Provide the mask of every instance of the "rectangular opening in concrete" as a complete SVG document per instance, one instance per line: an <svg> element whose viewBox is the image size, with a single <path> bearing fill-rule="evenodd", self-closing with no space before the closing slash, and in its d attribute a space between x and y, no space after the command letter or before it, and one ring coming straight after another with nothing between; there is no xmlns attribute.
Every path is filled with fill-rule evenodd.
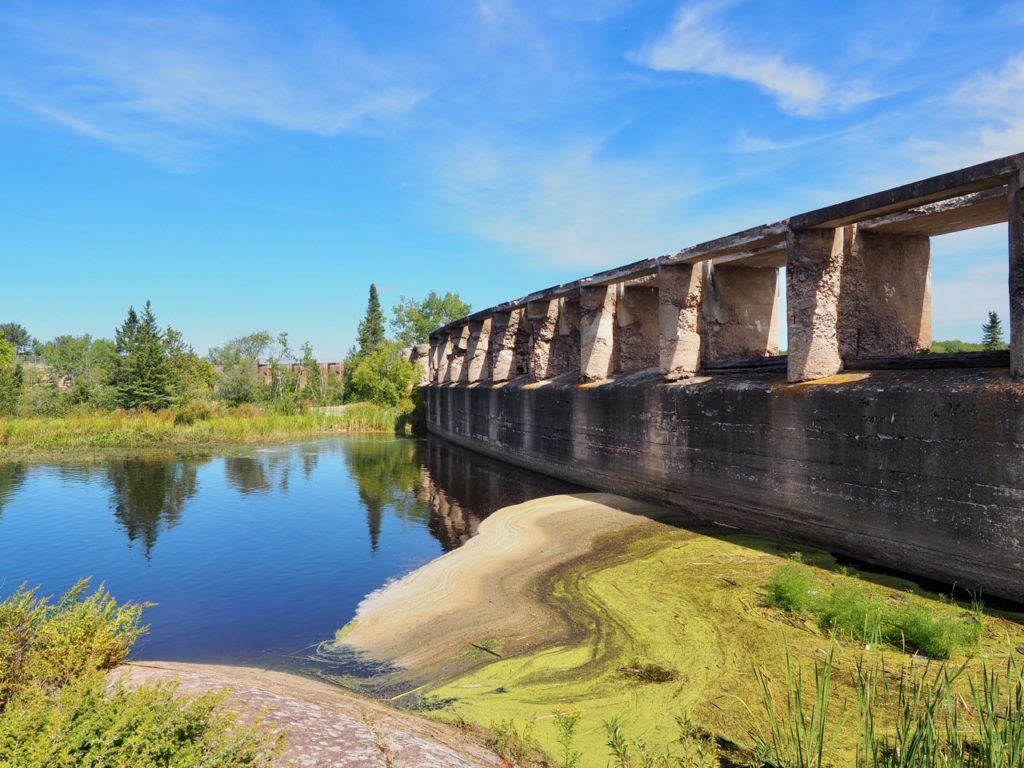
<svg viewBox="0 0 1024 768"><path fill-rule="evenodd" d="M659 294L657 276L653 275L622 285L616 308L613 363L615 372L626 374L659 366Z"/></svg>
<svg viewBox="0 0 1024 768"><path fill-rule="evenodd" d="M858 232L851 255L854 289L850 292L851 300L840 304L845 310L841 347L847 369L883 368L1008 367L1009 313L1007 223L994 223L956 231L931 234Z"/></svg>

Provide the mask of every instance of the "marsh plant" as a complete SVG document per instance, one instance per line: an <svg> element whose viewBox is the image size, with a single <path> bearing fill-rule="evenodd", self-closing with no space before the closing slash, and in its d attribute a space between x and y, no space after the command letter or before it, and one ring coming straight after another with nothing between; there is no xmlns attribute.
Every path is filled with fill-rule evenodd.
<svg viewBox="0 0 1024 768"><path fill-rule="evenodd" d="M872 594L862 585L847 583L828 585L812 576L810 567L797 563L791 563L781 568L774 574L767 587L766 602L769 606L795 614L814 618L822 630L846 639L855 639L870 644L885 642L899 649L913 651L933 659L947 659L956 653L971 651L977 647L983 625L981 620L982 606L976 601L968 612L952 606L944 611L906 600L896 606Z"/></svg>
<svg viewBox="0 0 1024 768"><path fill-rule="evenodd" d="M678 736L672 743L662 746L655 746L642 739L626 737L620 718L615 717L605 723L608 747L611 760L610 765L614 768L719 768L720 759L717 742L712 736L698 732L687 717L677 718Z"/></svg>

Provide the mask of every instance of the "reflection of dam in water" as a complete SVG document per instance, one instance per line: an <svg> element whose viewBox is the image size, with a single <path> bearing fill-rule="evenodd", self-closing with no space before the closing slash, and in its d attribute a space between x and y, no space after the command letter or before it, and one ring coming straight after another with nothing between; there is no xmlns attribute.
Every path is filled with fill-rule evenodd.
<svg viewBox="0 0 1024 768"><path fill-rule="evenodd" d="M430 507L429 530L440 542L446 552L455 549L476 533L479 522L498 509L548 495L578 491L578 487L547 476L520 469L506 463L489 459L436 438L432 438L422 443L422 478L416 489L416 497Z"/></svg>

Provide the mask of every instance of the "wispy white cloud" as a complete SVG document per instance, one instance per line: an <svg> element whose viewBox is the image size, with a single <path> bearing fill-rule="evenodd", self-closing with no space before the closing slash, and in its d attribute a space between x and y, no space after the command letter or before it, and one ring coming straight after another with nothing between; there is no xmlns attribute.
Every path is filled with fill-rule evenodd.
<svg viewBox="0 0 1024 768"><path fill-rule="evenodd" d="M720 14L734 3L711 0L707 2L687 3L680 8L671 29L633 57L637 63L658 71L691 72L710 76L725 77L753 84L773 96L784 111L800 115L815 115L830 107L845 108L872 98L872 94L866 85L857 83L837 84L812 66L788 61L780 53L755 49L751 41L736 42L719 20Z"/></svg>
<svg viewBox="0 0 1024 768"><path fill-rule="evenodd" d="M965 80L948 96L938 101L941 114L930 134L913 136L906 144L907 151L930 168L947 170L1018 152L1024 151L1024 54L1010 57L997 68L981 70Z"/></svg>
<svg viewBox="0 0 1024 768"><path fill-rule="evenodd" d="M586 140L558 148L515 148L477 141L465 142L441 159L437 170L447 208L458 217L457 226L464 227L500 246L504 250L550 266L606 267L653 256L678 248L686 229L679 210L698 185L683 173L664 170L653 157L649 163L602 158L600 141Z"/></svg>
<svg viewBox="0 0 1024 768"><path fill-rule="evenodd" d="M396 82L385 67L364 52L328 13L312 8L264 23L222 17L213 12L178 6L149 6L143 11L102 4L85 4L64 13L45 13L33 6L11 3L0 12L0 38L8 52L0 58L4 71L0 94L70 129L175 166L219 136L257 125L327 136L366 128L407 111L423 96L420 91Z"/></svg>

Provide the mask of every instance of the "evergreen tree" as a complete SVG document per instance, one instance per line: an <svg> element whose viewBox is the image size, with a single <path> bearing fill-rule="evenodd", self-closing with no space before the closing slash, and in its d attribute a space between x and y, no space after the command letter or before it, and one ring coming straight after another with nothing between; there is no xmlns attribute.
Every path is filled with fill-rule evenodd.
<svg viewBox="0 0 1024 768"><path fill-rule="evenodd" d="M365 355L377 349L385 341L385 321L375 284L371 283L366 313L364 318L358 326L358 350L360 355Z"/></svg>
<svg viewBox="0 0 1024 768"><path fill-rule="evenodd" d="M148 300L141 317L131 307L125 321L116 332L116 347L118 358L114 369L112 382L117 392L118 405L125 409L138 408L157 410L171 405L173 384L168 350L163 333L158 325Z"/></svg>
<svg viewBox="0 0 1024 768"><path fill-rule="evenodd" d="M985 349L991 351L1004 349L1006 345L1003 340L1003 332L1001 322L996 311L989 311L988 316L988 322L982 326L983 334L982 343Z"/></svg>

